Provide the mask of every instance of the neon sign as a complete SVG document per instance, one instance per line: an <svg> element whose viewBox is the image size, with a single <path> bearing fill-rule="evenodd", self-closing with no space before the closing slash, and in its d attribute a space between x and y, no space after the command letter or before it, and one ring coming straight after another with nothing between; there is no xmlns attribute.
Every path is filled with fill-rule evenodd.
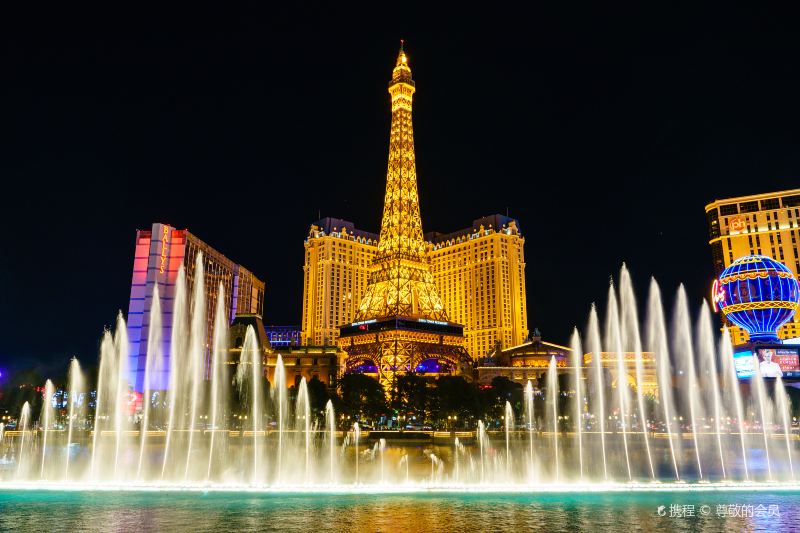
<svg viewBox="0 0 800 533"><path fill-rule="evenodd" d="M737 216L730 219L729 224L730 230L733 234L733 232L742 232L745 228L745 220L741 216Z"/></svg>
<svg viewBox="0 0 800 533"><path fill-rule="evenodd" d="M420 321L419 322L425 323L429 323L439 325L448 325L448 322L435 320L422 318L418 320Z"/></svg>
<svg viewBox="0 0 800 533"><path fill-rule="evenodd" d="M169 227L165 225L162 232L162 246L160 260L160 273L164 274L167 260L167 247L169 244Z"/></svg>
<svg viewBox="0 0 800 533"><path fill-rule="evenodd" d="M725 297L725 288L720 287L719 280L715 279L712 286L711 297L714 312L719 312L721 308L720 304L724 303Z"/></svg>

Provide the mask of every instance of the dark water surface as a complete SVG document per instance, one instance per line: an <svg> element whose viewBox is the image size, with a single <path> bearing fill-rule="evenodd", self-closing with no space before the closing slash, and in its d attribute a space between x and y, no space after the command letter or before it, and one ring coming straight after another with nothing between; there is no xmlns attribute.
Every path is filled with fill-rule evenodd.
<svg viewBox="0 0 800 533"><path fill-rule="evenodd" d="M694 492L554 494L423 493L378 495L301 493L287 494L240 492L29 491L0 490L0 531L86 531L191 531L196 532L299 531L385 531L574 531L800 531L800 492Z"/></svg>

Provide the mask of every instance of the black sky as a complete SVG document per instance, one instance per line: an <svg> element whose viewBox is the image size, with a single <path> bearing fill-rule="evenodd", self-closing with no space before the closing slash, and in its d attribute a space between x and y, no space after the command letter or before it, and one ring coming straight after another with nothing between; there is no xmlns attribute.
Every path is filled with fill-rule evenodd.
<svg viewBox="0 0 800 533"><path fill-rule="evenodd" d="M0 23L0 219L3 231L0 267L0 368L43 364L61 368L72 354L93 361L101 331L128 302L135 230L159 220L187 228L267 281L265 323L299 323L302 286L303 240L317 213L353 220L359 228L377 231L381 213L390 117L386 88L400 38L405 38L417 88L414 113L418 171L424 230L453 231L481 216L506 211L519 219L526 238L529 322L551 340L565 343L573 325L583 325L591 301L604 302L609 279L626 261L642 296L652 274L670 297L681 280L695 305L705 296L712 274L703 207L716 198L797 187L800 182L800 52L796 14L756 7L683 8L644 2L632 5L562 3L513 11L485 4L477 11L462 4L436 12L430 6L398 12L396 2L359 10L306 3L289 8L256 2L182 7L80 8L71 4L24 13L5 12Z"/></svg>

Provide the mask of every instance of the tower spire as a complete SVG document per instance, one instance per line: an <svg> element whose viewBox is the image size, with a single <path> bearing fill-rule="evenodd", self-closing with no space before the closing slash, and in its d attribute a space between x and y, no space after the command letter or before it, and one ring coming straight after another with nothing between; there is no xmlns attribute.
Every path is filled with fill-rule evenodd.
<svg viewBox="0 0 800 533"><path fill-rule="evenodd" d="M415 88L408 59L401 39L401 45L388 89L391 99L392 116L384 204L378 247L369 284L360 306L358 316L360 320L388 316L419 316L441 320L447 319L443 305L434 285L426 257L418 195L412 117L412 105Z"/></svg>
<svg viewBox="0 0 800 533"><path fill-rule="evenodd" d="M355 321L341 326L337 344L348 353L346 371L360 371L371 366L377 370L379 380L389 395L396 394L396 376L415 371L424 360L433 359L453 372L468 368L472 361L463 346L464 340L463 326L450 322L434 283L422 230L417 184L412 119L412 102L415 86L402 39L401 45L388 87L392 114L384 206L378 245L370 271L366 289L360 302Z"/></svg>

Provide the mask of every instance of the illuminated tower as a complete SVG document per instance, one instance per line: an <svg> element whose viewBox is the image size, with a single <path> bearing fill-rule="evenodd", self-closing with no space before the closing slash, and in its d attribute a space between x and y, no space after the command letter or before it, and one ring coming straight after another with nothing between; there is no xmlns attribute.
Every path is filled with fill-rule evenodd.
<svg viewBox="0 0 800 533"><path fill-rule="evenodd" d="M377 253L374 259L369 285L359 307L356 321L393 316L415 316L446 321L447 316L433 281L425 251L417 186L412 119L412 98L415 88L406 54L401 47L389 87L392 113L386 193Z"/></svg>
<svg viewBox="0 0 800 533"><path fill-rule="evenodd" d="M366 291L360 303L355 322L341 327L339 345L348 352L347 370L375 373L388 392L393 389L396 374L413 371L423 373L454 372L470 360L463 346L463 325L450 323L434 282L423 236L417 187L412 118L412 99L415 89L407 57L401 45L388 90L391 97L392 117L384 208L377 250L374 258Z"/></svg>

